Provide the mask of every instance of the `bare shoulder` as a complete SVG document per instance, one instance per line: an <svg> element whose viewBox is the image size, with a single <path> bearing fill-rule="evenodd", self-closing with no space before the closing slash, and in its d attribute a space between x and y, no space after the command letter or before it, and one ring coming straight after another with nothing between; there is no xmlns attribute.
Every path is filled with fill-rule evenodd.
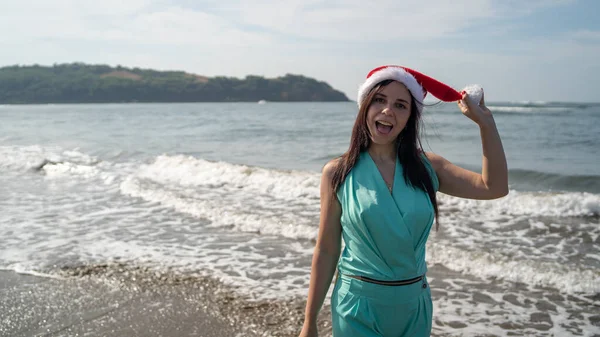
<svg viewBox="0 0 600 337"><path fill-rule="evenodd" d="M329 181L331 181L336 170L339 167L341 160L340 156L331 160L327 163L325 165L322 170L322 172L323 176L328 178Z"/></svg>
<svg viewBox="0 0 600 337"><path fill-rule="evenodd" d="M439 172L448 162L445 158L441 156L431 152L424 152L424 153L436 172Z"/></svg>

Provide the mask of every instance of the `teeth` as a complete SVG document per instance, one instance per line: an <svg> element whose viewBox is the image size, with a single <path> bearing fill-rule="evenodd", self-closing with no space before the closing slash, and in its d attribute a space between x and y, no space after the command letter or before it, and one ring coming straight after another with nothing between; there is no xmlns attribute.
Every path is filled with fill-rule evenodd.
<svg viewBox="0 0 600 337"><path fill-rule="evenodd" d="M385 126L392 126L392 124L384 121L379 121L377 122Z"/></svg>

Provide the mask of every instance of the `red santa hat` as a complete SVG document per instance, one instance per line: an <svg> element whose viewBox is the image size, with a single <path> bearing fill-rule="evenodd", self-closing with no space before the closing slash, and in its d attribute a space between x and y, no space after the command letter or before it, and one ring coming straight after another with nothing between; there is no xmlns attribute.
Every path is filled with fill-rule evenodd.
<svg viewBox="0 0 600 337"><path fill-rule="evenodd" d="M421 110L425 96L429 93L442 101L449 102L457 101L462 99L462 94L449 86L430 77L421 73L406 67L390 65L375 68L369 72L365 81L359 88L357 102L360 107L366 97L373 87L385 80L393 80L404 84L418 103L419 110ZM479 86L468 86L465 91L471 96L479 96L482 91ZM473 97L478 104L481 98Z"/></svg>

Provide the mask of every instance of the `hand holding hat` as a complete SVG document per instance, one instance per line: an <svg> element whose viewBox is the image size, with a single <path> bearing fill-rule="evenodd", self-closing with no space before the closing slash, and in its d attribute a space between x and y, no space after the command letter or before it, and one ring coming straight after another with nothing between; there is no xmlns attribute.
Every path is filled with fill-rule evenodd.
<svg viewBox="0 0 600 337"><path fill-rule="evenodd" d="M493 119L491 111L485 106L484 93L482 88L478 86L469 86L462 91L462 99L457 102L459 108L463 114L481 126L488 125L489 123L493 123Z"/></svg>

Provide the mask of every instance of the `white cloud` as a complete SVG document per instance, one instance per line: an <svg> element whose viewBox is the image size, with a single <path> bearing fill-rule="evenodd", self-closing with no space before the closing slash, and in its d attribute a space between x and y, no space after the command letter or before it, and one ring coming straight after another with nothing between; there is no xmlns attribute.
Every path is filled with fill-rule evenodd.
<svg viewBox="0 0 600 337"><path fill-rule="evenodd" d="M155 44L200 45L236 45L247 46L265 43L269 43L269 38L261 35L243 31L233 26L221 18L214 15L203 12L186 10L182 8L173 7L162 11L141 15L132 20L124 29L114 30L115 34L106 37L118 40L124 40L132 42L143 42Z"/></svg>
<svg viewBox="0 0 600 337"><path fill-rule="evenodd" d="M117 1L62 1L29 1L19 5L15 2L0 5L0 31L11 33L0 35L0 42L28 41L35 42L51 40L85 40L103 42L126 42L138 44L187 45L211 44L216 45L250 45L269 42L267 36L246 32L236 27L224 18L201 11L187 9L173 5L167 6L159 6L152 1L137 0Z"/></svg>
<svg viewBox="0 0 600 337"><path fill-rule="evenodd" d="M396 39L414 39L438 37L453 33L471 25L473 21L490 17L493 13L489 1L465 0L460 4L443 0L427 1L367 1L347 0L342 2L330 1L276 1L240 2L240 6L229 11L228 15L238 17L242 23L261 27L282 34L298 37L327 40L331 39L347 41L375 40L380 41Z"/></svg>

